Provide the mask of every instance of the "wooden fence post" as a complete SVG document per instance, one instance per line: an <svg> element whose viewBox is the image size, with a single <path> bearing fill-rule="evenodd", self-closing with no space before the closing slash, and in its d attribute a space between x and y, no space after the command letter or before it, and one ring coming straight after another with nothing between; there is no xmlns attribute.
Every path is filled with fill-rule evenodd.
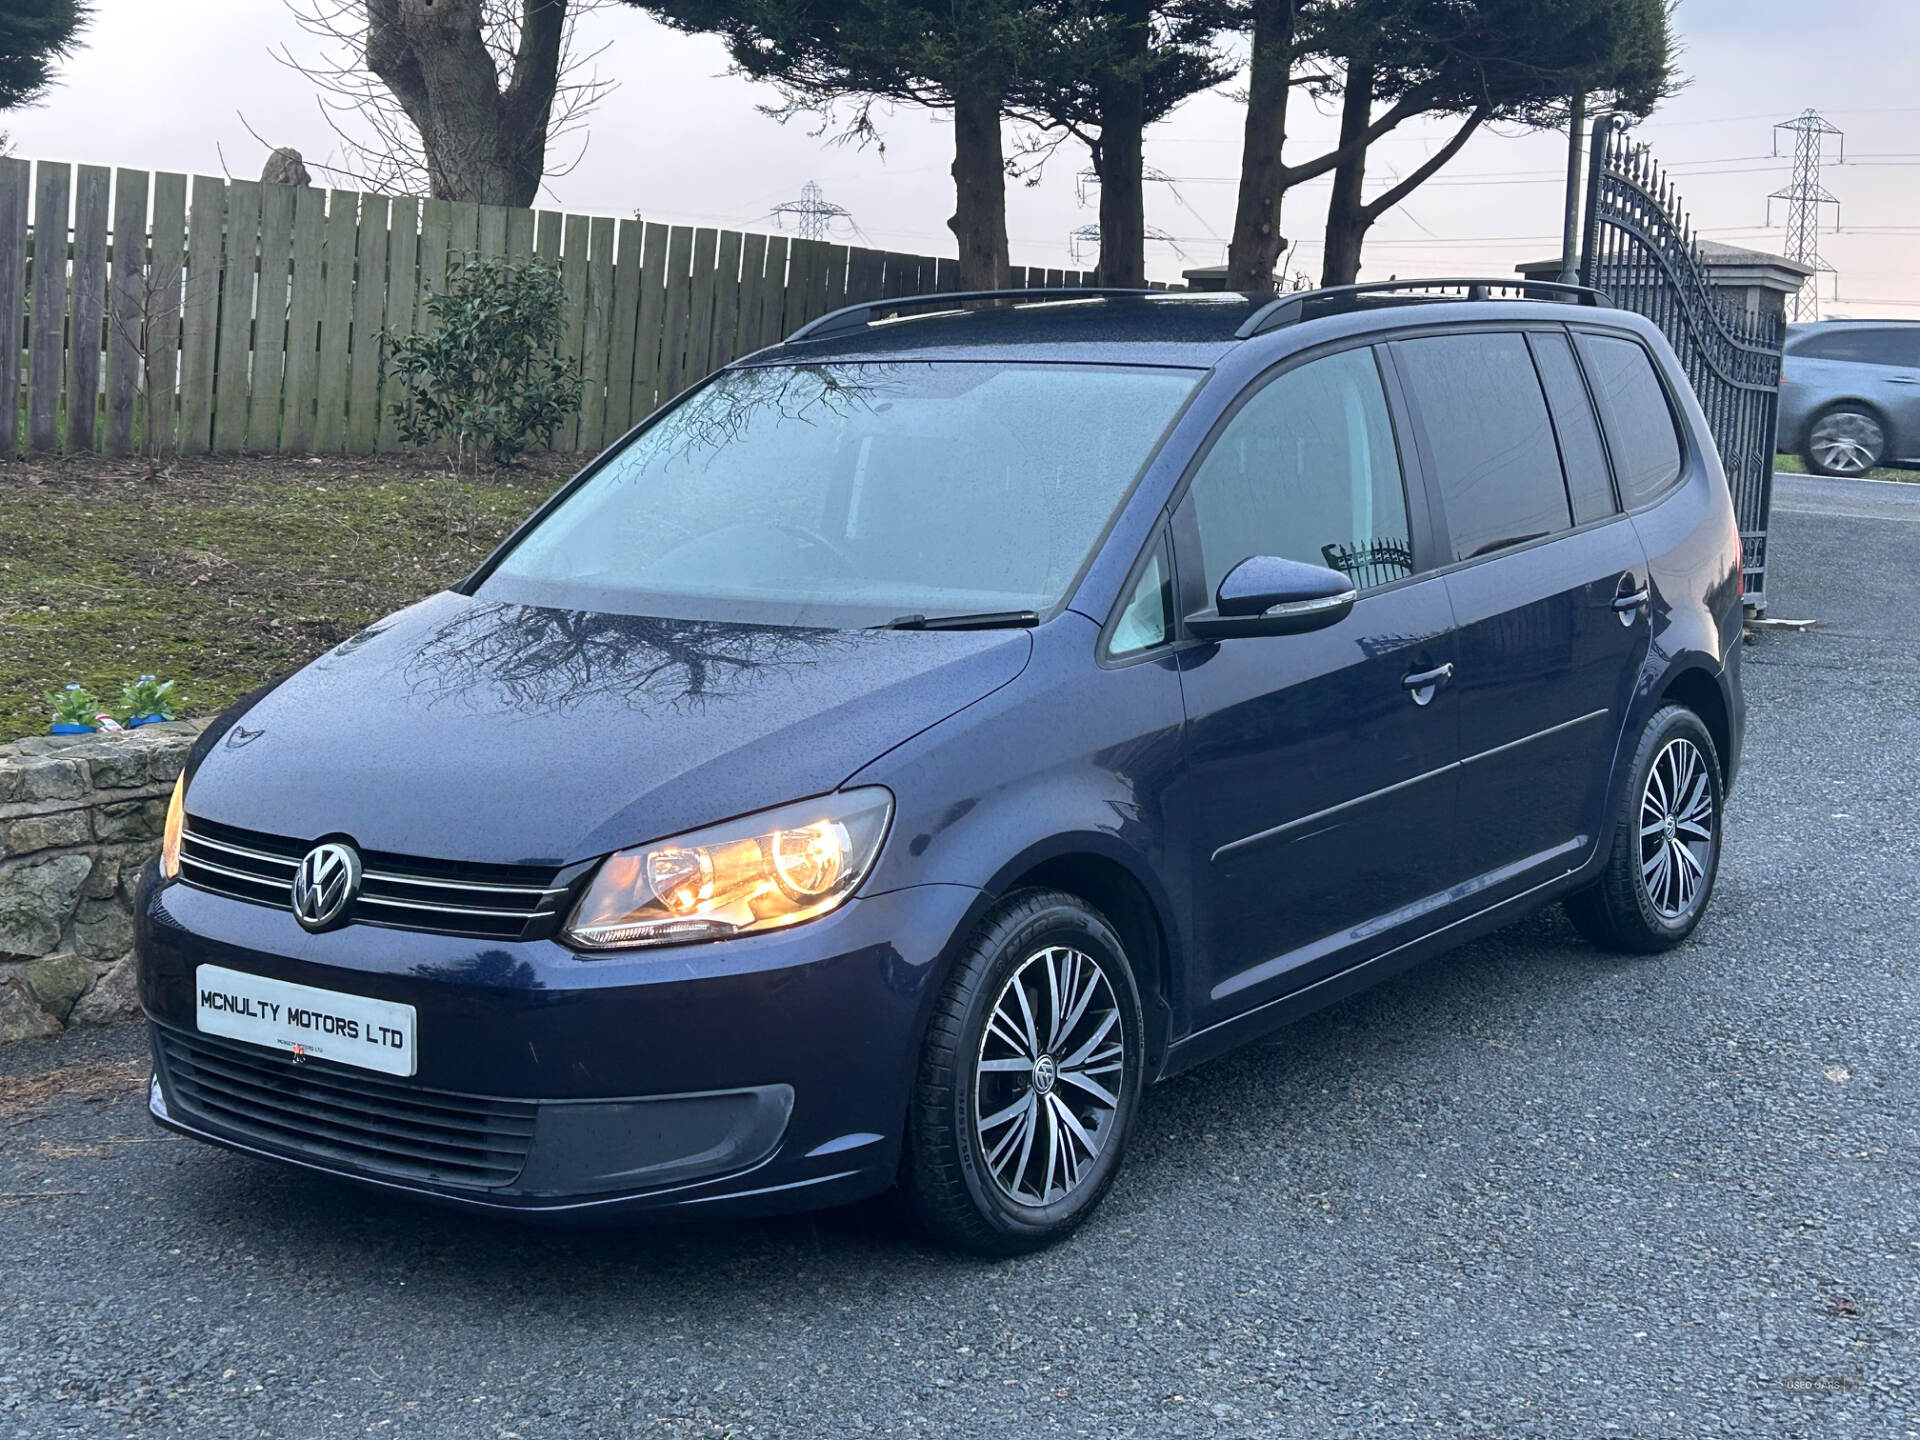
<svg viewBox="0 0 1920 1440"><path fill-rule="evenodd" d="M418 303L419 201L413 197L401 196L392 198L388 247L388 277L384 326L397 337L413 333ZM385 373L384 351L382 357L382 382L378 400L380 411L376 449L389 452L401 447L392 403L399 397L399 385Z"/></svg>
<svg viewBox="0 0 1920 1440"><path fill-rule="evenodd" d="M719 238L716 263L716 289L713 314L710 327L712 337L706 368L708 373L732 361L738 353L736 343L742 284L743 236L737 232L723 231Z"/></svg>
<svg viewBox="0 0 1920 1440"><path fill-rule="evenodd" d="M613 262L613 297L608 323L608 356L607 403L602 444L624 433L632 425L636 338L640 291L642 224L637 218L620 220Z"/></svg>
<svg viewBox="0 0 1920 1440"><path fill-rule="evenodd" d="M346 449L352 454L373 452L379 435L379 383L381 356L379 332L386 311L389 202L384 195L365 195L360 200L357 258L351 333Z"/></svg>
<svg viewBox="0 0 1920 1440"><path fill-rule="evenodd" d="M319 386L319 334L324 295L324 254L327 217L327 193L320 188L302 187L295 193L289 292L285 371L281 412L280 449L299 454L311 450L317 426L317 401Z"/></svg>
<svg viewBox="0 0 1920 1440"><path fill-rule="evenodd" d="M12 460L18 455L21 439L23 339L26 313L27 243L31 190L31 166L23 160L0 157L0 400L5 402L5 438L0 443L0 460Z"/></svg>
<svg viewBox="0 0 1920 1440"><path fill-rule="evenodd" d="M41 453L56 451L60 442L60 402L64 360L64 324L67 294L68 228L71 170L67 164L41 161L36 178L31 255L32 301L29 372L28 449Z"/></svg>
<svg viewBox="0 0 1920 1440"><path fill-rule="evenodd" d="M609 368L608 348L613 297L613 253L616 223L609 217L594 217L589 224L589 254L587 274L587 304L583 326L582 373L585 384L576 449L595 453L604 446L608 405L606 390Z"/></svg>
<svg viewBox="0 0 1920 1440"><path fill-rule="evenodd" d="M148 317L147 362L149 377L145 399L145 425L150 453L157 455L171 451L175 445L185 266L188 180L182 173L162 172L154 175L151 250L147 288L151 310Z"/></svg>
<svg viewBox="0 0 1920 1440"><path fill-rule="evenodd" d="M351 323L360 195L355 192L336 189L330 192L325 242L325 292L321 311L317 414L314 448L323 453L339 453L346 443Z"/></svg>
<svg viewBox="0 0 1920 1440"><path fill-rule="evenodd" d="M186 270L183 297L180 399L179 451L190 454L206 453L210 448L214 390L222 242L225 219L225 184L217 179L196 175L192 181Z"/></svg>
<svg viewBox="0 0 1920 1440"><path fill-rule="evenodd" d="M68 343L67 422L66 450L70 453L88 453L94 451L101 390L107 271L107 235L110 219L111 171L103 166L80 165L75 190L73 259L70 293L71 322Z"/></svg>
<svg viewBox="0 0 1920 1440"><path fill-rule="evenodd" d="M250 403L250 364L253 348L254 294L261 221L261 185L258 181L234 180L227 184L224 254L216 351L213 450L229 454L245 449Z"/></svg>
<svg viewBox="0 0 1920 1440"><path fill-rule="evenodd" d="M669 402L683 387L691 308L693 231L690 227L675 226L670 228L666 253L665 304L656 408Z"/></svg>
<svg viewBox="0 0 1920 1440"><path fill-rule="evenodd" d="M149 292L147 260L149 175L144 171L121 169L115 173L112 229L110 303L108 318L105 453L120 457L132 452L137 395L141 385L141 357L147 341Z"/></svg>
<svg viewBox="0 0 1920 1440"><path fill-rule="evenodd" d="M290 306L289 293L296 205L300 189L289 185L274 183L260 186L259 266L249 393L243 447L252 452L270 452L279 448L284 400Z"/></svg>
<svg viewBox="0 0 1920 1440"><path fill-rule="evenodd" d="M584 378L583 352L588 298L589 217L569 215L564 219L564 247L561 259L561 272L565 298L564 323L559 357L572 363ZM576 414L556 429L555 448L571 451L580 447L580 414Z"/></svg>
<svg viewBox="0 0 1920 1440"><path fill-rule="evenodd" d="M631 419L636 422L651 414L657 405L662 363L662 335L665 318L668 241L669 227L654 223L643 223L643 234L638 322L636 331Z"/></svg>
<svg viewBox="0 0 1920 1440"><path fill-rule="evenodd" d="M449 201L430 199L423 203L419 263L419 284L416 324L419 333L430 333L437 328L437 322L427 308L430 296L445 292L452 232L452 208Z"/></svg>

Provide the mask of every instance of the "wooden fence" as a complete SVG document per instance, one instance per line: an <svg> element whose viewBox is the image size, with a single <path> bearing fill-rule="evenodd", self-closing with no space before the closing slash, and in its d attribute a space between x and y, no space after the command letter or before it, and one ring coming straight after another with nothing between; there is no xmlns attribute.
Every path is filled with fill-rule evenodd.
<svg viewBox="0 0 1920 1440"><path fill-rule="evenodd" d="M0 395L15 396L16 444L0 446L0 459L22 452L133 454L155 426L163 447L183 452L365 452L403 448L395 431L379 337L429 324L423 301L444 287L449 266L470 255L542 259L559 266L566 292L564 352L586 379L582 410L554 436L555 449L594 451L717 367L844 303L954 289L954 261L761 234L185 175L0 157L0 338ZM1083 272L1014 267L1015 288L1093 284Z"/></svg>

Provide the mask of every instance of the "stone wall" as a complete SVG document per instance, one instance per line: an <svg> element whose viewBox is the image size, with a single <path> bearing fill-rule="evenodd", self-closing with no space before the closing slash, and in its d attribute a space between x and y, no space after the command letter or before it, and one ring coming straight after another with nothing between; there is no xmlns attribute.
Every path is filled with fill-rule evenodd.
<svg viewBox="0 0 1920 1440"><path fill-rule="evenodd" d="M57 1033L64 1026L105 1023L137 1013L132 955L133 899L141 869L158 848L171 789L200 726L192 722L177 722L130 731L71 737L35 737L0 747L0 1044Z"/></svg>

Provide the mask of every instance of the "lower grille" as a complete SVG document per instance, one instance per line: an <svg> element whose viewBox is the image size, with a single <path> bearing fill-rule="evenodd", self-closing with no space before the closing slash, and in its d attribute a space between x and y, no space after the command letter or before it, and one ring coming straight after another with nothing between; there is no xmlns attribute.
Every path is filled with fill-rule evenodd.
<svg viewBox="0 0 1920 1440"><path fill-rule="evenodd" d="M519 1175L531 1147L537 1105L529 1102L474 1097L413 1087L319 1059L297 1064L277 1052L154 1025L155 1052L170 1105L182 1119L236 1140L258 1144L302 1158L392 1176L478 1190L508 1185Z"/></svg>

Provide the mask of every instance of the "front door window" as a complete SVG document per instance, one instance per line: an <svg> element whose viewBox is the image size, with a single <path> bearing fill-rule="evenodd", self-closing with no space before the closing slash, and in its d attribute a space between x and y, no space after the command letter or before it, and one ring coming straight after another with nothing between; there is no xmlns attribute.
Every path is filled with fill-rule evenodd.
<svg viewBox="0 0 1920 1440"><path fill-rule="evenodd" d="M1274 556L1342 570L1364 591L1413 574L1408 514L1395 438L1373 351L1364 349L1332 355L1286 372L1254 394L1236 414L1208 454L1191 484L1190 499L1208 597L1237 564L1252 556Z"/></svg>

